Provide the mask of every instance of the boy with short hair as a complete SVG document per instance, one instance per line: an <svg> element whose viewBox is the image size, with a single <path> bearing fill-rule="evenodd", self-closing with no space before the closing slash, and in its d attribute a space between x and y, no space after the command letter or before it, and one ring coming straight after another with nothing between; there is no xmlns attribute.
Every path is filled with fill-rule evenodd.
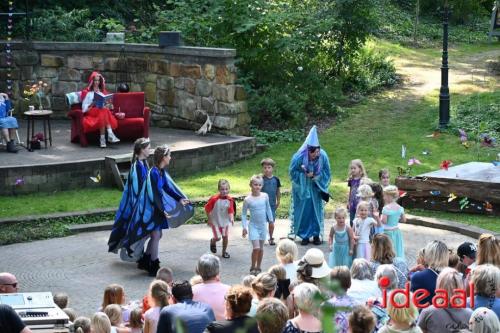
<svg viewBox="0 0 500 333"><path fill-rule="evenodd" d="M268 195L272 213L273 215L273 221L269 223L268 229L269 233L269 245L275 245L274 238L273 239L274 224L276 217L276 211L280 204L280 196L281 198L280 190L281 184L279 178L273 175L273 171L276 164L275 161L270 158L266 158L261 161L262 170L263 174L263 186L261 191Z"/></svg>

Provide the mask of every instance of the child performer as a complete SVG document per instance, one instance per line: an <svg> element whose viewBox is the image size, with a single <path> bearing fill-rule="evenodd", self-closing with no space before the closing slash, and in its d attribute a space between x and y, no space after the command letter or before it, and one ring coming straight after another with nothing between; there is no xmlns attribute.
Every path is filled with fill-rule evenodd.
<svg viewBox="0 0 500 333"><path fill-rule="evenodd" d="M370 185L363 184L359 186L358 191L358 196L360 200L368 203L369 207L368 216L373 218L378 223L380 220L379 209L379 205L378 201L374 198L374 194ZM370 234L371 238L376 234L383 232L383 226L374 226Z"/></svg>
<svg viewBox="0 0 500 333"><path fill-rule="evenodd" d="M266 224L272 220L273 216L267 194L261 192L263 181L262 177L258 175L253 175L250 180L251 194L247 196L244 200L242 211L242 224L243 226L242 237L244 237L248 234L253 247L253 250L251 256L251 264L250 273L257 276L261 271L261 264L263 256L263 246L267 236L267 228ZM250 222L247 221L247 211L250 210Z"/></svg>
<svg viewBox="0 0 500 333"><path fill-rule="evenodd" d="M379 179L380 185L384 188L390 185L390 174L388 169L384 168L379 171Z"/></svg>
<svg viewBox="0 0 500 333"><path fill-rule="evenodd" d="M208 225L212 227L213 237L210 241L210 249L212 253L217 253L216 244L222 236L222 258L231 258L227 251L228 241L228 234L229 224L234 225L234 202L233 198L229 196L230 186L229 182L222 178L218 183L219 194L212 196L208 201L204 208L208 218Z"/></svg>
<svg viewBox="0 0 500 333"><path fill-rule="evenodd" d="M149 139L143 138L138 138L134 144L133 153L131 165L120 204L116 214L115 220L108 243L109 249L108 251L117 253L118 249L122 247L123 238L125 237L133 211L149 169L147 162L150 150L150 143ZM121 251L120 255L123 261L136 261L140 258L129 257L125 251ZM138 254L139 256L142 252L141 250Z"/></svg>
<svg viewBox="0 0 500 333"><path fill-rule="evenodd" d="M329 266L332 268L338 266L346 266L351 268L354 245L354 236L352 228L346 224L347 212L345 208L337 208L334 215L336 222L331 228L329 238L329 245L332 250L329 257Z"/></svg>
<svg viewBox="0 0 500 333"><path fill-rule="evenodd" d="M268 195L272 213L273 213L273 221L269 223L269 245L275 245L274 239L273 237L274 225L276 217L276 211L280 204L280 196L281 198L280 190L281 184L279 178L273 175L273 170L275 166L275 162L270 158L266 158L261 161L262 170L263 174L263 184L262 191Z"/></svg>
<svg viewBox="0 0 500 333"><path fill-rule="evenodd" d="M350 162L349 172L348 187L350 188L348 200L348 205L350 221L350 226L353 227L353 222L356 216L356 212L358 203L357 191L360 184L362 178L367 177L367 174L364 167L363 162L359 159L355 159Z"/></svg>
<svg viewBox="0 0 500 333"><path fill-rule="evenodd" d="M357 211L357 216L354 221L354 238L356 241L356 258L364 258L369 261L371 260L371 247L369 243L369 238L371 226L381 225L381 223L372 218L368 216L369 210L369 203L362 201L358 204Z"/></svg>
<svg viewBox="0 0 500 333"><path fill-rule="evenodd" d="M404 251L404 246L402 234L398 226L398 222L405 223L406 219L404 212L404 208L397 204L397 200L399 195L398 188L395 186L391 185L384 188L384 199L386 204L383 209L381 221L384 225L384 233L388 235L391 239L396 253L396 257L399 257L405 260Z"/></svg>
<svg viewBox="0 0 500 333"><path fill-rule="evenodd" d="M193 216L194 212L193 206L184 194L178 187L166 171L165 169L169 164L171 159L169 147L165 145L156 148L154 152L154 165L149 172L141 192L131 220L123 246L126 247L129 254L133 252L133 248L137 248L134 244L139 241L145 242L148 237L150 238L146 251L140 261L144 263L150 276L155 276L159 268L160 263L158 258L159 246L159 242L162 236L162 229L171 228L175 228L183 224ZM150 265L145 265L147 260Z"/></svg>

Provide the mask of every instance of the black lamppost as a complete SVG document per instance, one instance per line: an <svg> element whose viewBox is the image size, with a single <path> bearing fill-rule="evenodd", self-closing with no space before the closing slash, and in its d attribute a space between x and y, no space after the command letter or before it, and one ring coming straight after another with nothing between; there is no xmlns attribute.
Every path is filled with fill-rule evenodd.
<svg viewBox="0 0 500 333"><path fill-rule="evenodd" d="M448 73L449 69L448 64L448 28L449 14L448 1L446 0L444 2L443 15L443 50L442 54L441 77L441 83L439 99L439 129L445 129L448 125L450 117L450 97L448 83Z"/></svg>

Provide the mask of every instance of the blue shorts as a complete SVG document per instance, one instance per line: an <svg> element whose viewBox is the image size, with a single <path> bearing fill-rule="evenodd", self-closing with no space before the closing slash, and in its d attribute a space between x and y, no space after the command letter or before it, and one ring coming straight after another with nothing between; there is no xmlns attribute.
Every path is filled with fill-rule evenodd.
<svg viewBox="0 0 500 333"><path fill-rule="evenodd" d="M273 214L273 220L268 223L273 224L274 224L276 217L276 212L277 208L274 206L275 207L271 206L272 216Z"/></svg>
<svg viewBox="0 0 500 333"><path fill-rule="evenodd" d="M251 241L260 240L264 241L267 240L267 236L268 232L267 228L267 224L266 224L262 226L257 226L250 224L249 227L249 240Z"/></svg>

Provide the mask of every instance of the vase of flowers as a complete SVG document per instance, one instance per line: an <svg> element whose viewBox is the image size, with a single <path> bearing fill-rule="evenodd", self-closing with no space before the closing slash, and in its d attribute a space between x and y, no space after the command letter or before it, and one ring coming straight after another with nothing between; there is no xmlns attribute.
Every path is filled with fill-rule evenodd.
<svg viewBox="0 0 500 333"><path fill-rule="evenodd" d="M37 105L39 110L49 109L51 108L51 104L49 96L49 89L47 83L40 80L36 83L27 86L24 91L24 95L26 96L25 100L31 100L33 104Z"/></svg>

